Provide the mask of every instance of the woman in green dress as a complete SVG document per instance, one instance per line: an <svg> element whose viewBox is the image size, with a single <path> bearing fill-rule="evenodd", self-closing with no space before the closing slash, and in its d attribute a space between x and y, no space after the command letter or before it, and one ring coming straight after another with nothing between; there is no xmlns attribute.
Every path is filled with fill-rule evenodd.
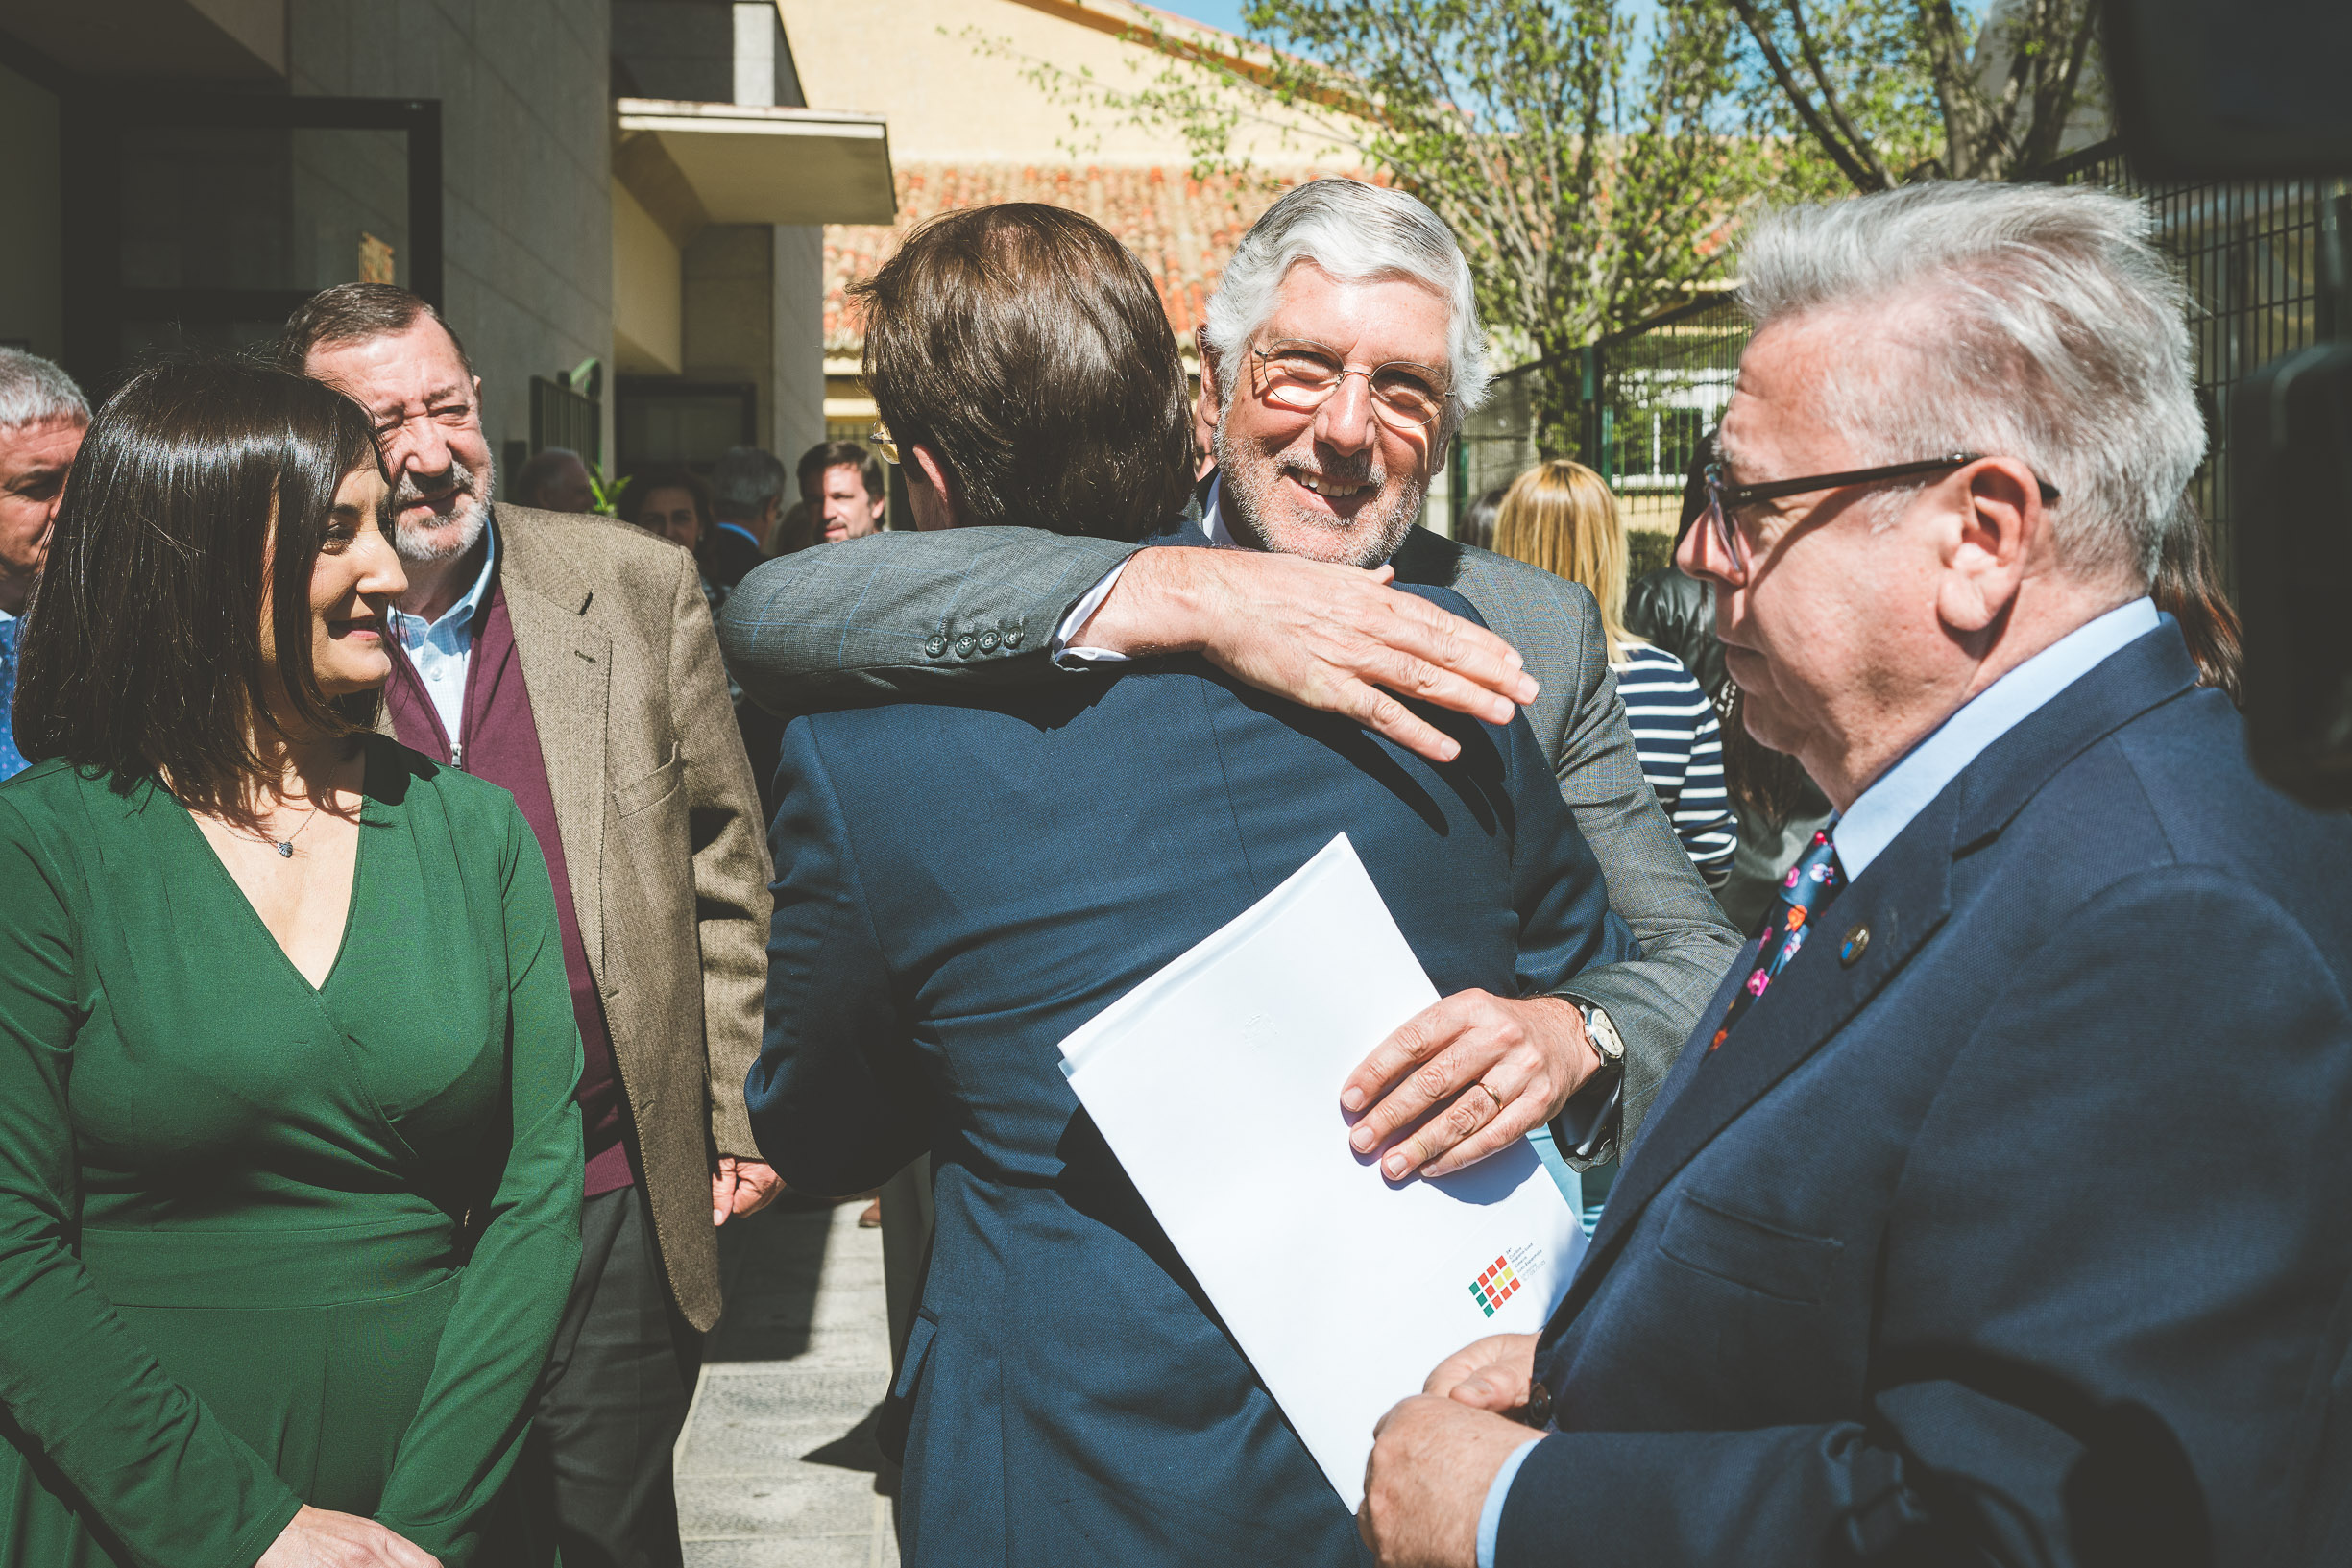
<svg viewBox="0 0 2352 1568"><path fill-rule="evenodd" d="M133 380L99 413L83 446L26 623L14 724L31 767L0 787L0 1533L4 1568L407 1568L509 1561L499 1499L576 1266L581 1138L571 1096L581 1058L546 868L512 798L368 732L388 662L383 613L405 580L377 520L387 493L364 413L319 383L222 361L154 369Z"/></svg>

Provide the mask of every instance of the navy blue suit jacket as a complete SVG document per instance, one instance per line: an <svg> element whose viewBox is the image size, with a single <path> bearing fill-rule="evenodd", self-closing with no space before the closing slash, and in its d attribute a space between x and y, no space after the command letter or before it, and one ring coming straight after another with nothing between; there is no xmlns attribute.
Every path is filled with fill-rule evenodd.
<svg viewBox="0 0 2352 1568"><path fill-rule="evenodd" d="M832 1194L870 1189L928 1148L938 1218L932 1265L898 1389L911 1404L900 1528L909 1564L1350 1565L1362 1557L1352 1518L1277 1411L1066 1085L1056 1046L1080 1024L1262 897L1345 830L1438 990L1543 991L1632 949L1530 732L1442 717L1465 746L1457 762L1438 768L1346 723L1270 699L1185 661L1097 681L803 716L788 726L782 752L768 1034L746 1091L762 1149L791 1185ZM1238 1084L1232 1114L1249 1116L1249 1085Z"/></svg>
<svg viewBox="0 0 2352 1568"><path fill-rule="evenodd" d="M1728 979L1629 1158L1579 1277L1540 1342L1536 1372L1556 1394L1561 1431L1535 1449L1507 1497L1498 1564L2124 1563L2352 1562L2342 1522L2352 1439L2352 825L2298 808L2253 776L2230 703L2204 689L2170 621L2110 658L1993 745L1939 795L1826 912L1824 927L1713 1054L1703 1049L1737 981Z"/></svg>

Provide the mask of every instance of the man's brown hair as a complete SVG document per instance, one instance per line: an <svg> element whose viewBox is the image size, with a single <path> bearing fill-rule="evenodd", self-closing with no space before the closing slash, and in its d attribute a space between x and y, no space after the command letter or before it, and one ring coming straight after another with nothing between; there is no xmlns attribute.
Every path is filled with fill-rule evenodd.
<svg viewBox="0 0 2352 1568"><path fill-rule="evenodd" d="M1016 203L948 211L920 226L874 277L852 289L866 308L864 372L884 422L902 449L920 444L938 456L969 520L1122 540L1141 539L1182 510L1195 467L1192 418L1177 346L1149 272L1111 233L1081 214L1040 204Z"/></svg>
<svg viewBox="0 0 2352 1568"><path fill-rule="evenodd" d="M474 374L462 341L437 310L422 297L391 284L347 283L321 290L298 307L288 320L279 342L279 363L292 374L305 374L308 355L318 348L370 340L407 331L421 317L432 319L448 335L469 375Z"/></svg>

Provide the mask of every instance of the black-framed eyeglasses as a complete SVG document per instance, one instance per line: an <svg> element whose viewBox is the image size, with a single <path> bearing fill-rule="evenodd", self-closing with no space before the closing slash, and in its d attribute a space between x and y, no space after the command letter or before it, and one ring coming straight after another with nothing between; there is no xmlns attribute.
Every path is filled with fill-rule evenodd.
<svg viewBox="0 0 2352 1568"><path fill-rule="evenodd" d="M1937 457L1860 470L1785 479L1742 486L1726 484L1719 462L1709 464L1703 472L1708 500L1702 521L1712 528L1721 550L1743 571L1748 564L1746 547L1734 519L1737 513L1749 507L1787 496L1919 476L1958 469L1982 460L1987 453L1956 452ZM2048 506L2061 498L2060 489L2036 474L2041 500Z"/></svg>
<svg viewBox="0 0 2352 1568"><path fill-rule="evenodd" d="M1323 345L1300 341L1281 341L1251 350L1256 376L1253 391L1262 401L1286 412L1312 413L1328 401L1348 375L1365 375L1376 417L1392 428L1406 433L1430 427L1443 417L1450 392L1449 378L1436 368L1412 361L1391 361L1375 367L1348 366L1338 352Z"/></svg>

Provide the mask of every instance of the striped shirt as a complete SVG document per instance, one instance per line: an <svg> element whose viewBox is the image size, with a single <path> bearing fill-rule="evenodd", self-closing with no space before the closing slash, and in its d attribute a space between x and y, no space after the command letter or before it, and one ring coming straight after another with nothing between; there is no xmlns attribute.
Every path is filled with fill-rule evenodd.
<svg viewBox="0 0 2352 1568"><path fill-rule="evenodd" d="M1667 813L1684 847L1710 889L1722 886L1729 877L1736 843L1736 825L1725 786L1719 724L1714 707L1685 664L1672 654L1652 645L1628 643L1625 662L1614 666L1643 775Z"/></svg>

